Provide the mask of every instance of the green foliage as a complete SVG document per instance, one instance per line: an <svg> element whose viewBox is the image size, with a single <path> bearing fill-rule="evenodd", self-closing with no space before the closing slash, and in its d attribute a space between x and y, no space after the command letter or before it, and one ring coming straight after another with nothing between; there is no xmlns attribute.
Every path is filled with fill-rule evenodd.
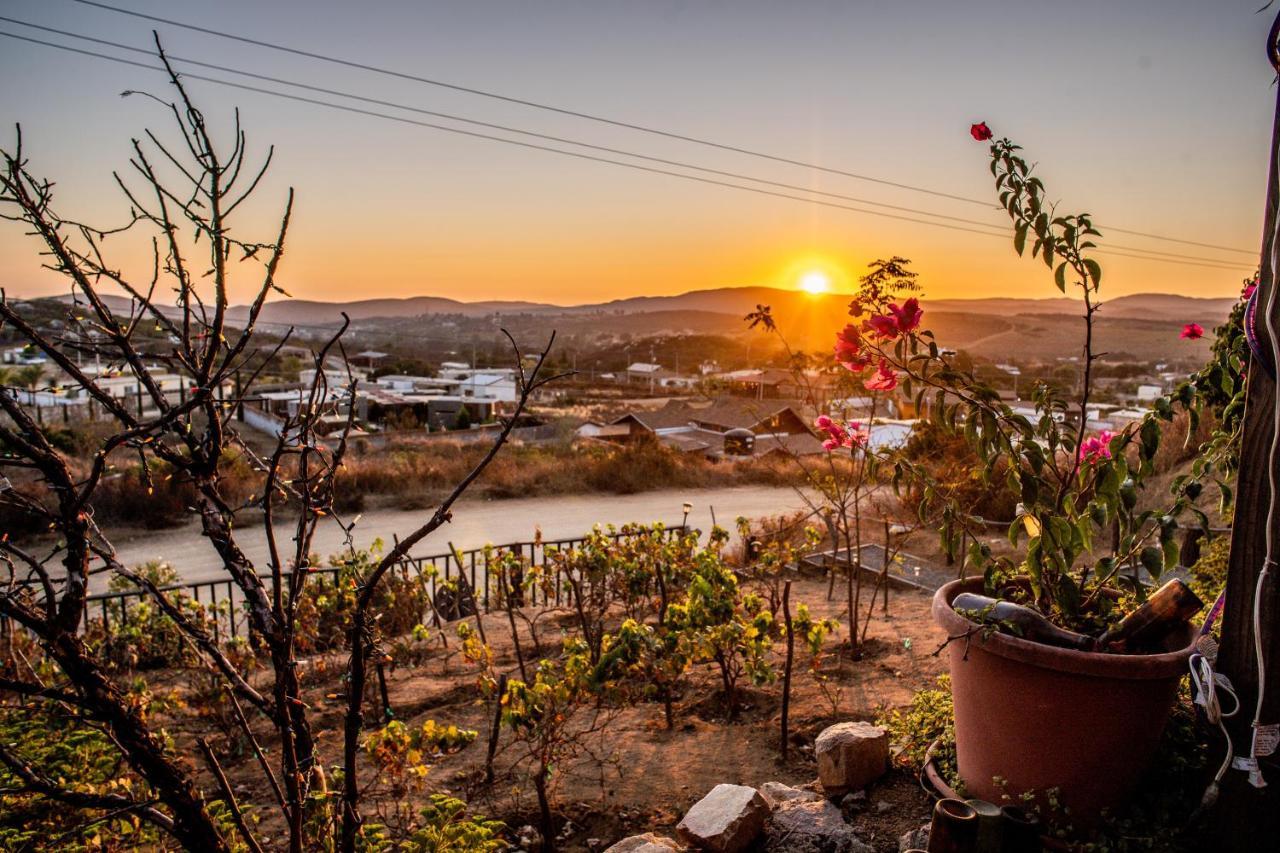
<svg viewBox="0 0 1280 853"><path fill-rule="evenodd" d="M1195 473L1177 480L1170 501L1160 508L1144 508L1138 498L1153 473L1166 425L1174 420L1176 406L1188 413L1189 436L1196 432L1198 412L1206 406L1217 406L1229 431L1233 423L1242 352L1237 339L1221 344L1220 363L1170 398L1160 399L1146 419L1115 434L1086 435L1085 423L1091 390L1093 315L1097 308L1102 269L1090 255L1098 235L1088 214L1059 215L1047 201L1044 185L1007 138L991 145L991 170L1001 202L1014 223L1014 250L1043 260L1063 292L1069 284L1083 297L1086 342L1080 393L1068 399L1046 384L1034 389L1034 416L1015 412L996 391L941 350L929 331L913 331L866 343L870 351L889 360L902 374L902 387L922 409L927 402L933 427L963 438L980 464L982 483L1000 481L1019 500L1020 512L1008 529L1009 542L1020 552L1016 558L999 557L976 535L966 557L971 566L982 571L992 592L1025 600L1062 624L1087 632L1098 632L1120 615L1101 588L1119 581L1122 567L1139 562L1156 578L1177 564L1179 519L1188 512L1206 529L1209 520L1196 505L1206 478L1230 468L1232 438L1219 432L1199 449ZM902 456L896 463L894 486L917 484L921 520L940 514L945 547L953 552L977 507L956 500L955 490L933 479L926 467ZM1217 479L1223 498L1229 498L1229 486ZM1015 577L1024 583L1006 586Z"/></svg>
<svg viewBox="0 0 1280 853"><path fill-rule="evenodd" d="M52 701L0 709L0 740L40 774L57 781L74 780L73 791L94 794L121 794L146 800L150 794L141 779L127 769L118 750L105 733L75 720ZM66 852L143 847L157 843L161 834L153 827L131 814L121 815L102 822L93 822L103 814L99 810L75 809L36 793L7 793L0 797L0 850L36 849ZM25 784L0 763L0 788L23 788Z"/></svg>
<svg viewBox="0 0 1280 853"><path fill-rule="evenodd" d="M612 607L619 604L627 618L643 621L662 612L666 604L686 587L700 550L696 533L691 531L677 536L660 523L651 525L626 525L621 528L596 526L579 546L565 549L547 547L548 566L531 569L529 579L549 594L561 583L567 588L579 631L589 647L593 663L599 660L604 637L606 617Z"/></svg>
<svg viewBox="0 0 1280 853"><path fill-rule="evenodd" d="M881 715L877 722L888 730L891 741L896 749L895 762L917 773L922 770L929 756L930 748L937 742L933 754L942 775L954 788L958 783L955 760L955 739L954 714L949 675L940 675L937 680L937 687L918 691L907 708L890 710Z"/></svg>
<svg viewBox="0 0 1280 853"><path fill-rule="evenodd" d="M105 613L90 619L84 642L109 666L118 670L144 670L165 667L193 666L201 660L177 624L146 594L141 597L105 601ZM226 605L202 604L177 589L166 593L167 598L189 621L210 631L213 620L219 612L226 612ZM179 575L169 563L153 561L138 568L138 573L162 590L179 582ZM114 592L136 589L135 583L117 575L110 580L107 590Z"/></svg>
<svg viewBox="0 0 1280 853"><path fill-rule="evenodd" d="M416 787L425 780L429 772L428 759L459 751L474 742L478 733L472 730L460 729L454 724L443 725L430 718L415 728L395 719L368 736L364 745L365 750L387 782L397 791L402 792L407 788Z"/></svg>
<svg viewBox="0 0 1280 853"><path fill-rule="evenodd" d="M501 839L506 827L501 821L488 819L481 815L467 816L465 802L442 794L433 794L429 804L421 809L421 824L399 848L406 853L486 853L507 849L508 845Z"/></svg>
<svg viewBox="0 0 1280 853"><path fill-rule="evenodd" d="M1199 558L1191 568L1191 576L1190 585L1192 589L1201 600L1209 604L1215 601L1226 585L1231 542L1230 535L1219 535L1209 541L1202 547Z"/></svg>
<svg viewBox="0 0 1280 853"><path fill-rule="evenodd" d="M382 541L376 539L368 549L356 549L330 557L327 564L337 572L318 573L309 578L298 603L298 650L303 653L322 651L344 644L355 602L358 587L382 556ZM380 634L387 638L409 633L422 623L430 605L427 577L402 566L385 573L377 589L372 608Z"/></svg>
<svg viewBox="0 0 1280 853"><path fill-rule="evenodd" d="M773 617L759 596L752 594L740 595L737 578L715 551L707 550L698 554L685 599L668 610L667 619L673 629L680 632L689 658L696 660L712 660L717 666L721 676L725 702L730 719L735 719L739 711L739 683L744 676L756 685L770 682L775 676L769 657L774 627Z"/></svg>

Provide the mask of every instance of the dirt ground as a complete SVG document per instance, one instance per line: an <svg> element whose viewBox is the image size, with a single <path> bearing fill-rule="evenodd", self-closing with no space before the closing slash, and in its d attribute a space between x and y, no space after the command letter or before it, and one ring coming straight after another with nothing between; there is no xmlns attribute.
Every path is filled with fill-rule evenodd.
<svg viewBox="0 0 1280 853"><path fill-rule="evenodd" d="M834 601L828 602L826 580L808 576L793 583L792 604L807 603L815 617L836 617L842 627L828 642L824 668L839 699L824 695L802 661L808 660L798 648L792 689L790 755L785 765L779 760L781 679L761 688L748 688L740 719L729 724L719 703L719 676L708 666L697 667L675 715L676 729L666 731L661 704L601 710L596 733L584 739L583 752L555 770L552 790L557 817L568 823L558 849L572 851L596 849L642 831L672 832L687 808L722 781L758 786L770 780L800 786L817 782L811 742L824 727L838 721L874 719L882 709L902 706L946 668L943 660L932 654L944 637L929 616L929 594L915 590L891 591L887 616L878 602L861 658L852 661L847 645L848 631L839 583ZM479 731L475 744L434 761L424 784L403 794L411 804L423 802L431 791L445 791L470 802L472 810L503 819L513 828L538 823L533 787L507 732L502 731L493 785L483 784L483 769L493 707L477 699L476 670L463 659L452 636L447 651L436 640L420 665L399 667L388 673L388 695L396 718L415 726L429 719ZM898 836L927 820L931 802L910 774L896 769L869 790L866 799L846 805L846 814L876 849L895 850ZM310 677L306 700L312 706L319 750L327 763L336 763L340 753L342 700L333 693L332 675L341 669L337 658ZM484 616L485 629L500 669L515 673L516 662L505 615ZM559 648L568 614L547 613L536 621L536 635L546 655ZM267 794L252 762L243 760L231 772L256 800ZM524 624L520 636L528 658L533 640ZM367 820L379 819L373 803L366 807Z"/></svg>

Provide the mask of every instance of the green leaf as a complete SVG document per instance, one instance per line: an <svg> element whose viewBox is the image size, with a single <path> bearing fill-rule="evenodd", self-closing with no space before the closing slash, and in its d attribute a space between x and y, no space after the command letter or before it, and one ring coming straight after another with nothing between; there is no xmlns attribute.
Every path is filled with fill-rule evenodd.
<svg viewBox="0 0 1280 853"><path fill-rule="evenodd" d="M1090 259L1084 259L1083 263L1087 271L1095 286L1099 285L1102 274L1101 268L1097 261Z"/></svg>
<svg viewBox="0 0 1280 853"><path fill-rule="evenodd" d="M1060 291L1065 292L1066 286L1066 276L1065 278L1067 264L1064 262L1059 264L1055 272L1055 281Z"/></svg>
<svg viewBox="0 0 1280 853"><path fill-rule="evenodd" d="M1015 228L1014 243L1014 247L1019 256L1023 255L1025 247L1028 230L1028 223L1022 223Z"/></svg>

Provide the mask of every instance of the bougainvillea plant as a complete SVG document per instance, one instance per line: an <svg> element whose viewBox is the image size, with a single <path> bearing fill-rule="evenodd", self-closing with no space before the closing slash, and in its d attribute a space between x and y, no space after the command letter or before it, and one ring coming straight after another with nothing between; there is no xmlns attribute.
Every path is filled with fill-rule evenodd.
<svg viewBox="0 0 1280 853"><path fill-rule="evenodd" d="M1061 292L1078 294L1083 317L1080 386L1070 394L1044 384L1034 391L1034 416L1015 411L922 327L925 309L916 297L896 301L861 292L849 308L853 320L836 335L835 358L842 368L859 376L867 389L894 390L915 399L917 411L944 429L963 435L984 464L984 477L1004 477L1021 499L1019 514L1007 528L1016 556L998 556L976 535L967 555L970 567L983 571L989 591L1022 598L1061 623L1082 630L1098 630L1115 618L1113 598L1101 592L1136 577L1140 565L1155 579L1177 563L1179 519L1190 513L1207 529L1208 519L1196 505L1205 482L1216 482L1226 503L1238 404L1242 397L1243 344L1234 339L1216 346L1211 363L1170 397L1160 399L1147 417L1116 432L1090 428L1096 353L1094 333L1103 270L1093 254L1099 234L1088 213L1060 214L1047 198L1044 185L1008 138L997 139L984 122L969 130L976 141L989 142L990 168L1001 205L1012 220L1014 250L1042 261ZM1178 408L1189 412L1189 442L1205 404L1212 406L1220 427L1204 445L1192 473L1179 477L1167 502L1158 509L1140 508L1139 496L1153 473L1156 454ZM940 519L944 544L954 551L964 530L979 534L985 521L959 510L926 484L919 509L922 518ZM855 448L858 426L824 418L819 425L829 449ZM894 459L895 485L928 475L908 458ZM1181 336L1194 339L1204 333L1198 324L1188 324ZM1141 599L1144 588L1134 582L1132 591Z"/></svg>

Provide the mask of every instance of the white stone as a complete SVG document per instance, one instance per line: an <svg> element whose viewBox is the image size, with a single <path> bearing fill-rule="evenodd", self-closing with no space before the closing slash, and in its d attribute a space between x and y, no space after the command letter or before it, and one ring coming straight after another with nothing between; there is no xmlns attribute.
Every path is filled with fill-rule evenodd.
<svg viewBox="0 0 1280 853"><path fill-rule="evenodd" d="M866 722L842 722L829 727L819 734L814 743L820 782L827 796L836 796L863 789L883 775L887 769L889 757L889 737L885 729Z"/></svg>
<svg viewBox="0 0 1280 853"><path fill-rule="evenodd" d="M853 827L846 823L839 808L829 801L823 800L813 801L793 800L781 804L774 812L766 831L766 849L772 853L874 853L873 849L861 840Z"/></svg>
<svg viewBox="0 0 1280 853"><path fill-rule="evenodd" d="M765 783L760 787L759 791L771 808L776 808L782 803L795 800L816 801L823 799L821 795L815 792L786 785L782 783L770 781Z"/></svg>
<svg viewBox="0 0 1280 853"><path fill-rule="evenodd" d="M720 853L739 853L749 847L762 832L770 811L767 802L753 787L720 783L688 811L677 827L677 831L684 840L698 849Z"/></svg>
<svg viewBox="0 0 1280 853"><path fill-rule="evenodd" d="M676 842L668 838L651 833L646 833L625 838L606 849L603 853L670 853L684 849Z"/></svg>

